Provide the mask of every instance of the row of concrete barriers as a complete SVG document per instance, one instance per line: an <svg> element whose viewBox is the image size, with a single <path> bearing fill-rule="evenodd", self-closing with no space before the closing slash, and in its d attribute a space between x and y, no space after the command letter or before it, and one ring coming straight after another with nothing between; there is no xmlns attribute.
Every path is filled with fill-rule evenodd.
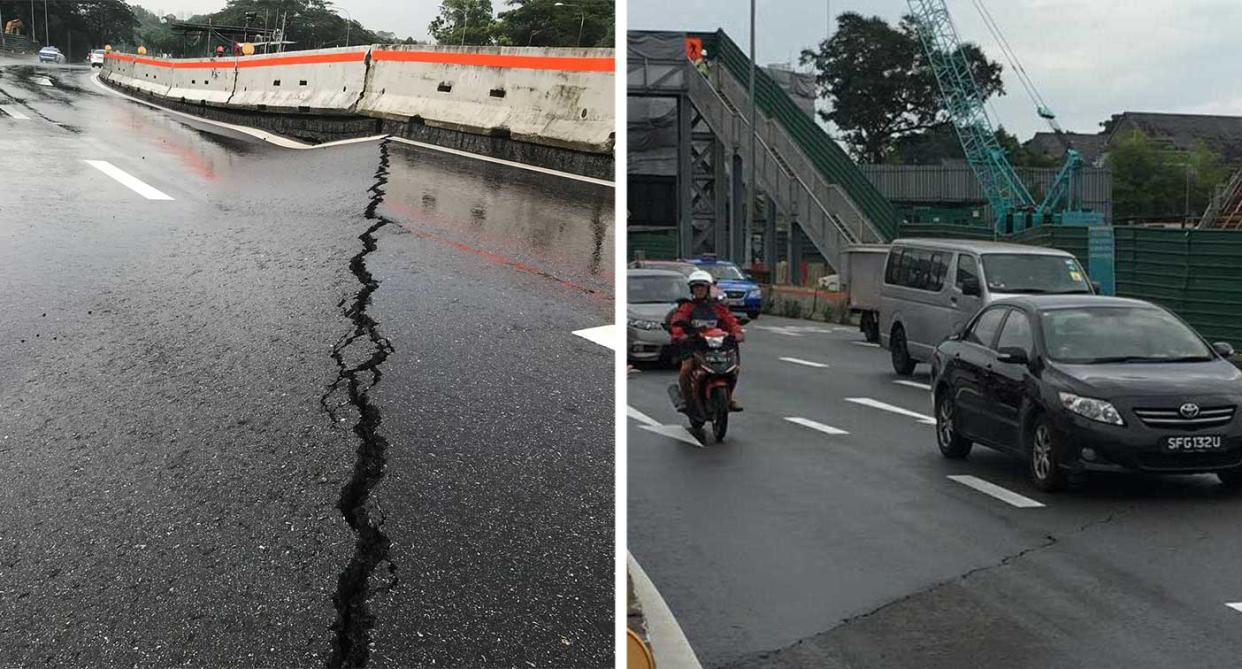
<svg viewBox="0 0 1242 669"><path fill-rule="evenodd" d="M395 45L350 47L267 55L190 59L163 59L114 52L107 54L100 78L118 86L184 103L274 113L371 116L484 135L502 134L518 141L602 154L612 154L615 139L614 106L614 52L610 49L572 49Z"/></svg>

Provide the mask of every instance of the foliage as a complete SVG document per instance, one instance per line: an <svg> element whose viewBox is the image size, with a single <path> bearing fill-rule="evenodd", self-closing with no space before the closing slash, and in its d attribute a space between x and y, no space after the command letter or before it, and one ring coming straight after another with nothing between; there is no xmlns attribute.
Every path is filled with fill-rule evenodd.
<svg viewBox="0 0 1242 669"><path fill-rule="evenodd" d="M831 110L819 114L842 131L843 139L855 158L865 162L882 163L893 153L897 139L942 127L950 119L943 107L938 86L923 49L912 17L906 15L896 29L879 17L867 17L849 11L837 17L838 31L820 43L818 50L803 50L800 62L814 65L821 97L829 101ZM976 44L964 43L961 47L985 100L996 94L1003 94L1002 66L988 59Z"/></svg>
<svg viewBox="0 0 1242 669"><path fill-rule="evenodd" d="M442 0L439 13L429 24L428 32L438 44L459 44L479 46L493 44L496 24L491 0Z"/></svg>
<svg viewBox="0 0 1242 669"><path fill-rule="evenodd" d="M1112 140L1107 159L1113 173L1113 192L1114 218L1120 221L1131 218L1178 220L1184 216L1197 217L1206 209L1217 185L1230 176L1222 156L1201 141L1188 151L1180 151L1157 143L1139 131Z"/></svg>
<svg viewBox="0 0 1242 669"><path fill-rule="evenodd" d="M106 43L123 40L131 34L137 21L131 8L120 0L92 0L85 2L75 2L71 0L48 0L45 7L42 3L35 5L32 17L30 3L6 3L2 6L4 22L19 17L25 26L27 34L40 43L58 46L71 63L83 60L90 49L102 47Z"/></svg>
<svg viewBox="0 0 1242 669"><path fill-rule="evenodd" d="M613 47L615 43L615 0L570 0L558 6L557 0L506 0L509 9L500 13L496 25L496 37L499 44L509 46L574 47Z"/></svg>

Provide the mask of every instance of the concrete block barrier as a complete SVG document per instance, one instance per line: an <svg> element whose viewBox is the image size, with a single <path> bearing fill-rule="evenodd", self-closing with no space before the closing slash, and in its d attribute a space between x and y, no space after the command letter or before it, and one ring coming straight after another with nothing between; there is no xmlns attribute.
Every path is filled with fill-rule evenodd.
<svg viewBox="0 0 1242 669"><path fill-rule="evenodd" d="M139 56L135 56L133 62L133 72L131 76L131 87L149 94L166 97L172 83L172 71L171 62Z"/></svg>
<svg viewBox="0 0 1242 669"><path fill-rule="evenodd" d="M169 98L178 99L183 102L219 105L226 105L233 94L237 74L235 58L203 58L201 59L181 59L170 61L170 87L166 94Z"/></svg>
<svg viewBox="0 0 1242 669"><path fill-rule="evenodd" d="M593 152L611 152L614 139L614 61L611 49L548 49L432 46L414 45L373 48L365 93L357 108L359 112L387 118L409 119L435 126L479 134L505 134L515 139Z"/></svg>
<svg viewBox="0 0 1242 669"><path fill-rule="evenodd" d="M267 111L279 111L335 113L351 113L365 90L368 46L361 46L269 55L259 55L236 58L237 78L229 104L234 107Z"/></svg>

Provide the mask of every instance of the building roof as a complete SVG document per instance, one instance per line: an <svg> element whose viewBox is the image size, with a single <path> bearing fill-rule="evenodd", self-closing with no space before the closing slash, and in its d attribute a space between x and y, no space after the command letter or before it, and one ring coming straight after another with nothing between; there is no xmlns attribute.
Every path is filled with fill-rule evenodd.
<svg viewBox="0 0 1242 669"><path fill-rule="evenodd" d="M1207 115L1143 112L1124 112L1114 115L1104 123L1104 133L1110 140L1119 133L1137 130L1152 139L1167 142L1179 150L1192 149L1199 140L1222 154L1226 162L1231 164L1242 163L1242 116Z"/></svg>
<svg viewBox="0 0 1242 669"><path fill-rule="evenodd" d="M1025 144L1028 149L1050 156L1063 156L1067 144L1081 153L1085 162L1092 165L1098 165L1107 148L1108 140L1107 135L1101 134L1074 133L1070 132L1063 133L1059 136L1052 132L1038 132Z"/></svg>

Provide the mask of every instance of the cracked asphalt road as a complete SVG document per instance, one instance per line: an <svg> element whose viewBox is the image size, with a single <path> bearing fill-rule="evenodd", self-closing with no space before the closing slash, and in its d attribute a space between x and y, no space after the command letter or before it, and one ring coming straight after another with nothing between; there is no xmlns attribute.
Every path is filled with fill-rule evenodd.
<svg viewBox="0 0 1242 669"><path fill-rule="evenodd" d="M189 124L100 91L82 68L32 66L5 61L0 62L0 105L16 105L29 119L0 114L0 314L0 500L0 664L175 666L322 666L336 661L342 635L364 640L368 665L611 666L613 612L612 353L571 333L611 321L612 189L398 145L375 142L295 152ZM365 386L388 448L380 456L360 448L358 399L341 389L339 359L351 370L372 355L362 341L337 349L359 323L348 308L364 288L350 259L360 258L378 283L365 310L391 348L379 384ZM351 585L361 616L340 616L351 564L374 543L349 526L339 506L361 463L371 466L368 510L392 543L385 562ZM82 161L104 160L174 198L150 202ZM371 213L392 222L374 230L375 249L363 245ZM392 166L382 193L375 193L384 152ZM31 83L36 71L50 76L53 88Z"/></svg>
<svg viewBox="0 0 1242 669"><path fill-rule="evenodd" d="M739 392L747 411L733 418L726 444L698 449L629 423L629 549L659 589L705 667L767 668L800 667L911 669L1091 667L1236 667L1242 647L1242 615L1225 604L1242 601L1242 575L1231 569L1242 546L1234 515L1242 509L1242 495L1227 493L1212 476L1155 477L1093 476L1083 488L1058 495L1041 494L1026 482L1023 464L979 447L963 462L946 461L938 454L932 425L849 399L872 400L924 415L932 414L928 392L895 382L886 351L859 345L862 336L847 328L765 316L749 325ZM629 380L629 405L662 424L678 424L664 389L675 377L670 371L644 369ZM1046 504L1043 508L1017 508L945 478L950 475L975 476ZM790 417L809 419L849 433L832 436L785 420ZM816 369L781 358L829 365ZM925 366L913 381L928 383Z"/></svg>

